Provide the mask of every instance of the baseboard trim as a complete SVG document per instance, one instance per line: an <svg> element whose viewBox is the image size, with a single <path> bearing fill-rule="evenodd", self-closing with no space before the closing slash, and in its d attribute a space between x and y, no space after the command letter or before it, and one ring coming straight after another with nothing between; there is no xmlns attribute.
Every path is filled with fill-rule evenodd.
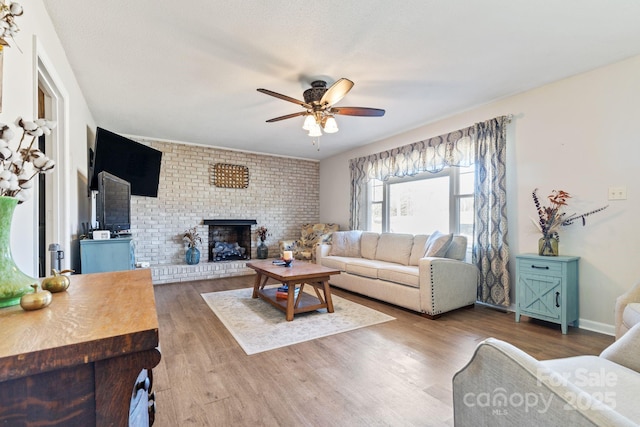
<svg viewBox="0 0 640 427"><path fill-rule="evenodd" d="M615 336L615 326L599 322L592 321L584 319L579 319L579 328L612 336Z"/></svg>
<svg viewBox="0 0 640 427"><path fill-rule="evenodd" d="M615 326L613 325L593 321L584 319L579 319L579 328L611 336L615 336ZM513 304L508 307L499 306L476 301L476 304L499 311L507 312L515 312L515 305Z"/></svg>

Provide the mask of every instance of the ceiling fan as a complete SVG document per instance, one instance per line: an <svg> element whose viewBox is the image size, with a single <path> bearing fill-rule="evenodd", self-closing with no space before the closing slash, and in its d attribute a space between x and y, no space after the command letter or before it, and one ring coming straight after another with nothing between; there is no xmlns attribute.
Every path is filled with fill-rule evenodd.
<svg viewBox="0 0 640 427"><path fill-rule="evenodd" d="M311 83L311 87L303 92L303 101L262 88L256 89L260 92L302 106L306 111L286 115L267 120L267 123L275 122L300 116L305 116L303 129L309 132L309 136L318 137L322 135L322 130L326 133L334 133L338 131L338 127L334 115L341 115L379 117L385 115L385 110L381 109L360 107L335 107L334 105L342 99L354 86L354 82L342 77L328 88L325 80L316 80Z"/></svg>

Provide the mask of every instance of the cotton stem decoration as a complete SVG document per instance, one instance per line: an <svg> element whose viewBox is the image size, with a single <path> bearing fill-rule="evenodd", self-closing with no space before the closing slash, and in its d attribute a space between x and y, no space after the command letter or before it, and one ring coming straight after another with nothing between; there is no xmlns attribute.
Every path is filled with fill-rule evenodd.
<svg viewBox="0 0 640 427"><path fill-rule="evenodd" d="M57 126L55 122L43 119L39 119L33 122L24 120L20 116L14 123L22 129L22 136L15 152L10 146L10 141L14 138L14 133L8 125L0 123L0 196L15 197L20 204L30 197L34 177L41 173L51 173L55 165L54 161L47 157L38 147L36 142L40 136L51 134L51 130Z"/></svg>
<svg viewBox="0 0 640 427"><path fill-rule="evenodd" d="M10 46L7 40L12 39L15 43L14 35L20 30L15 22L15 17L23 15L23 8L18 2L7 2L3 0L0 0L0 46Z"/></svg>

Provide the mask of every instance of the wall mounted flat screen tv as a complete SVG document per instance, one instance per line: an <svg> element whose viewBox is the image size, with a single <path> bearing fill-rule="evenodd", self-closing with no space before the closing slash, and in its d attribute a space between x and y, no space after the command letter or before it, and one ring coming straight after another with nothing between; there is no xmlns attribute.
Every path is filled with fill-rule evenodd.
<svg viewBox="0 0 640 427"><path fill-rule="evenodd" d="M113 235L121 232L130 230L131 226L130 215L131 187L130 183L107 172L103 171L98 174L97 185L98 183L98 192L96 204L96 216L100 229L111 231Z"/></svg>
<svg viewBox="0 0 640 427"><path fill-rule="evenodd" d="M132 195L157 197L161 164L162 152L99 127L96 133L93 161L90 165L90 190L98 190L98 173L105 171L130 183Z"/></svg>

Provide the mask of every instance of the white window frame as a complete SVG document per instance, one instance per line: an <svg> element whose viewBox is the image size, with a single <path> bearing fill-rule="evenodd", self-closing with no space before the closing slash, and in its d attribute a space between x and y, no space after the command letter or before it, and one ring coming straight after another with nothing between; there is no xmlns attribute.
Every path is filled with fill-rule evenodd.
<svg viewBox="0 0 640 427"><path fill-rule="evenodd" d="M390 206L389 193L389 186L393 184L436 178L449 177L449 233L459 234L460 230L460 219L459 215L461 199L474 198L474 193L460 193L460 176L462 171L466 171L467 168L453 167L448 167L438 173L424 172L411 177L392 177L387 181L382 183L383 196L382 201L373 201L373 186L381 181L377 180L370 180L367 186L367 230L373 230L372 217L372 208L373 204L381 204L382 208L382 232L388 232L389 228L389 210Z"/></svg>

